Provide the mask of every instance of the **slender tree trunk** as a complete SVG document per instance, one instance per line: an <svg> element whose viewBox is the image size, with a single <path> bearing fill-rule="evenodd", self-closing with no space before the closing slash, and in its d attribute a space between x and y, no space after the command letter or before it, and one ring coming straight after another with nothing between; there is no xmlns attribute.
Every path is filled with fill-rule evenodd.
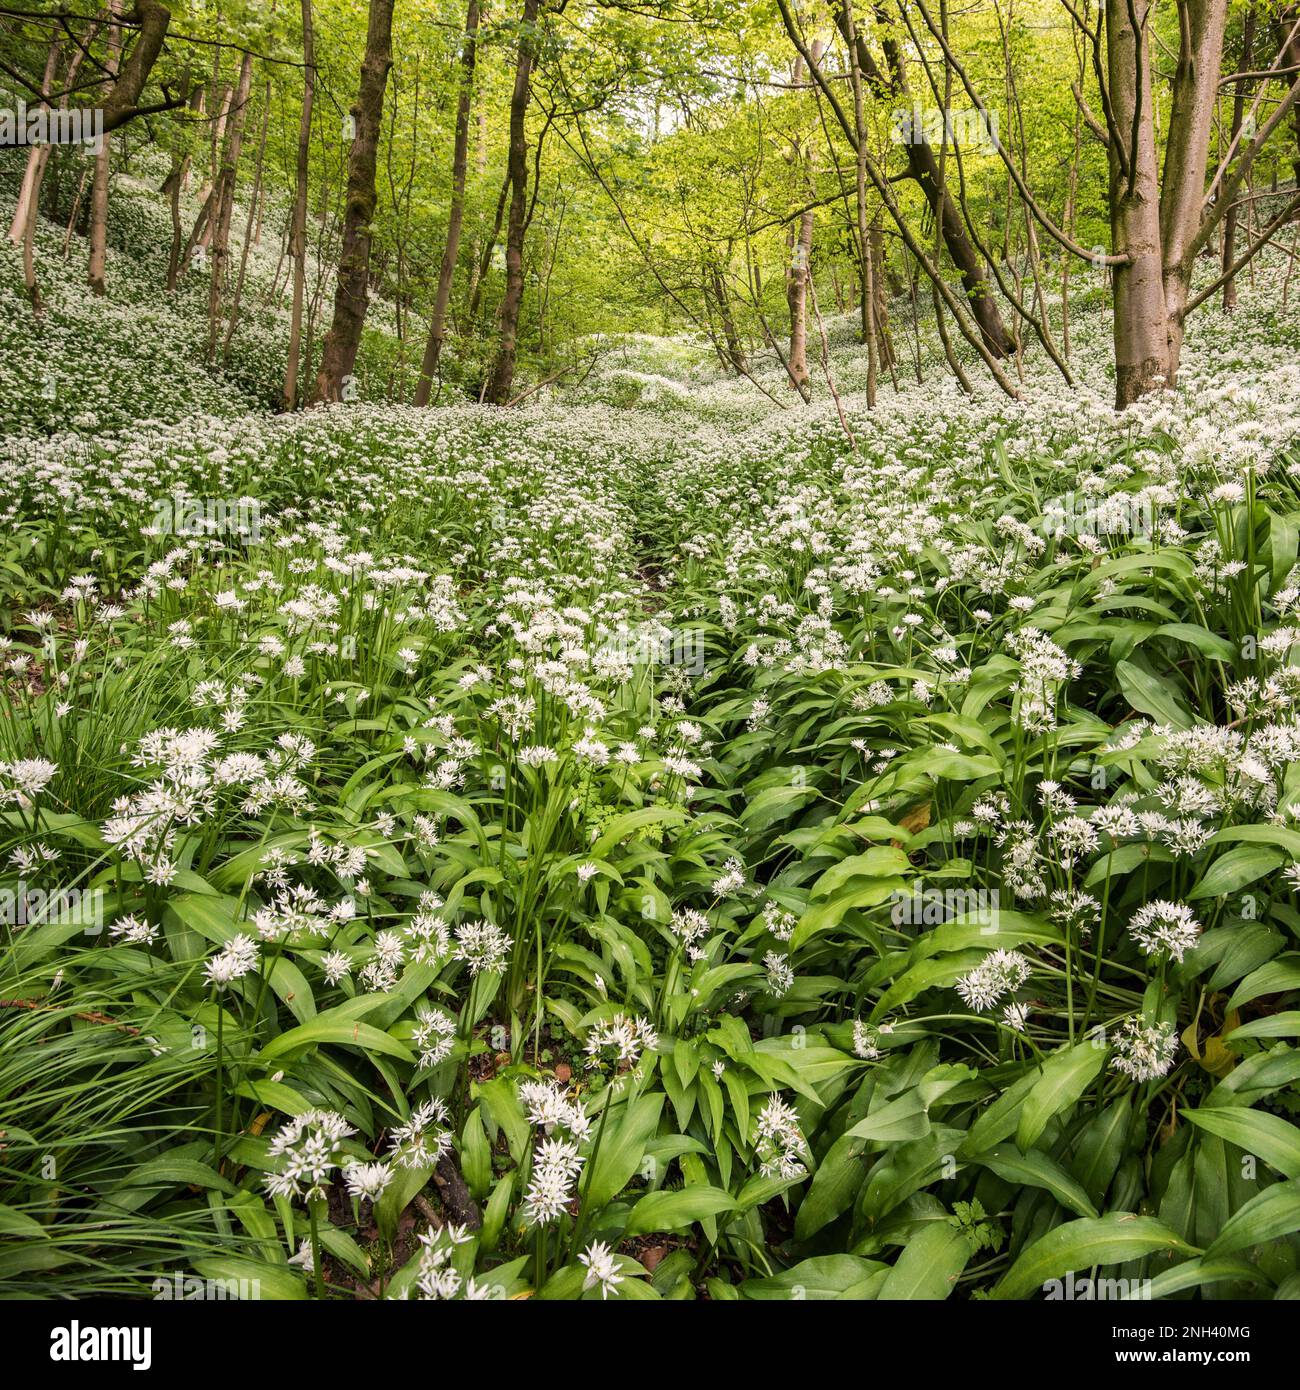
<svg viewBox="0 0 1300 1390"><path fill-rule="evenodd" d="M297 146L295 197L290 224L289 247L293 278L291 321L282 403L285 410L291 411L297 408L299 365L306 269L306 228L310 142L314 94L314 41L311 0L301 0L304 67L304 91Z"/></svg>
<svg viewBox="0 0 1300 1390"><path fill-rule="evenodd" d="M1157 145L1148 35L1153 0L1106 0L1107 62L1110 101L1117 130L1128 137L1122 155L1117 141L1109 143L1112 244L1130 260L1114 267L1114 330L1117 408L1124 408L1149 390L1176 382L1196 250L1215 225L1204 219L1209 142L1217 98L1227 0L1181 0L1180 42L1162 171L1157 171ZM1221 189L1220 198L1236 196L1230 187Z"/></svg>
<svg viewBox="0 0 1300 1390"><path fill-rule="evenodd" d="M897 385L895 370L897 358L889 322L889 273L883 233L878 212L871 226L869 239L871 262L870 268L873 291L873 319L880 363L891 375Z"/></svg>
<svg viewBox="0 0 1300 1390"><path fill-rule="evenodd" d="M1226 276L1235 262L1238 211L1235 200L1225 213L1222 232L1221 272ZM1256 21L1256 12L1253 5L1247 12L1243 24L1242 43L1239 72L1248 72L1251 67ZM1239 80L1234 86L1230 139L1235 140L1241 131L1248 83ZM1222 304L1225 312L1233 312L1237 303L1236 277L1231 275L1224 284Z"/></svg>
<svg viewBox="0 0 1300 1390"><path fill-rule="evenodd" d="M473 272L467 315L470 322L474 322L479 314L484 286L500 234L512 181L508 173L498 195L493 224Z"/></svg>
<svg viewBox="0 0 1300 1390"><path fill-rule="evenodd" d="M38 315L42 312L42 301L35 270L35 241L42 183L51 153L51 146L45 144L33 146L29 152L14 218L9 234L12 241L21 241L24 287L34 313ZM59 50L57 43L51 43L42 82L42 108L49 110L49 96L57 71ZM65 87L72 81L80 62L81 52L77 51L70 59ZM65 110L69 99L65 94L59 106Z"/></svg>
<svg viewBox="0 0 1300 1390"><path fill-rule="evenodd" d="M21 184L8 234L9 240L16 246L23 241L29 218L29 209L37 200L37 174L48 154L48 145L34 144L29 147ZM59 48L57 41L52 41L49 47L41 87L41 105L43 109L49 110L48 99L52 88L58 64Z"/></svg>
<svg viewBox="0 0 1300 1390"><path fill-rule="evenodd" d="M66 264L70 259L71 242L81 207L89 174L83 169L73 198L68 222L62 247L62 258Z"/></svg>
<svg viewBox="0 0 1300 1390"><path fill-rule="evenodd" d="M785 279L790 328L787 367L790 382L805 402L811 399L811 382L807 359L807 311L808 287L811 276L811 255L814 225L814 212L810 208L801 214L792 232L789 244L791 255ZM802 170L809 199L814 195L814 152L811 144L803 150L796 143L795 156ZM825 40L813 39L809 45L813 64L819 63L826 46ZM792 72L793 85L798 86L804 78L803 58L796 57Z"/></svg>
<svg viewBox="0 0 1300 1390"><path fill-rule="evenodd" d="M1109 146L1109 179L1112 246L1128 255L1129 262L1113 266L1114 350L1116 373L1116 407L1121 409L1168 380L1170 363L1164 296L1157 159L1153 118L1151 71L1147 26L1152 0L1133 0L1136 28L1131 18L1128 0L1105 0L1109 91L1116 127L1130 141L1123 157L1131 167L1122 168L1120 150L1113 139Z"/></svg>
<svg viewBox="0 0 1300 1390"><path fill-rule="evenodd" d="M811 253L813 230L813 215L810 210L800 216L794 233L791 258L786 278L786 293L790 324L790 333L787 357L787 368L790 381L805 402L811 399L811 383L807 360L807 307L808 285L811 275Z"/></svg>
<svg viewBox="0 0 1300 1390"><path fill-rule="evenodd" d="M192 156L187 152L184 156L179 156L175 159L169 172L160 189L161 193L170 196L174 189L182 190L187 186ZM204 113L206 102L206 88L200 83L195 86L188 103L190 111L197 115Z"/></svg>
<svg viewBox="0 0 1300 1390"><path fill-rule="evenodd" d="M111 167L111 137L106 130L95 160L92 182L90 207L88 283L93 294L102 297L107 291L105 279L109 182ZM115 80L119 69L121 52L121 31L117 21L120 11L120 0L109 0L110 15L106 67L109 77Z"/></svg>
<svg viewBox="0 0 1300 1390"><path fill-rule="evenodd" d="M731 369L741 374L747 371L746 354L738 331L724 279L717 265L710 263L709 273L713 294L716 301L726 349L727 362Z"/></svg>
<svg viewBox="0 0 1300 1390"><path fill-rule="evenodd" d="M1182 349L1185 316L1195 264L1204 206L1209 146L1215 117L1227 14L1227 0L1185 0L1180 9L1182 33L1179 60L1173 79L1171 109L1160 189L1160 225L1168 343L1167 378L1170 385L1175 383Z"/></svg>
<svg viewBox="0 0 1300 1390"><path fill-rule="evenodd" d="M415 406L428 406L433 379L438 370L445 334L445 322L458 256L463 224L470 124L479 17L479 0L468 0L465 34L461 56L461 77L455 129L452 168L452 194L447 233L431 319L415 396Z"/></svg>
<svg viewBox="0 0 1300 1390"><path fill-rule="evenodd" d="M983 261L968 234L958 206L949 193L937 159L923 129L912 128L903 146L909 174L921 189L941 230L943 244L959 276L986 348L995 358L1013 354L1015 342L1003 324ZM870 85L879 96L891 96L910 108L913 102L904 51L895 38L882 34L882 47L891 77L887 80L872 56L864 36L859 30L856 44L859 62Z"/></svg>
<svg viewBox="0 0 1300 1390"><path fill-rule="evenodd" d="M211 244L212 264L209 287L207 360L214 363L222 318L222 305L239 162L251 89L252 69L252 55L246 52L242 58L236 96L223 153L222 163L214 190L214 211L211 221L213 232Z"/></svg>
<svg viewBox="0 0 1300 1390"><path fill-rule="evenodd" d="M511 193L507 229L506 258L506 287L499 311L499 347L484 397L492 404L505 405L510 400L516 361L519 318L524 286L523 248L526 228L528 171L527 164L526 118L531 92L531 76L535 53L539 0L524 0L510 110L510 130L508 166Z"/></svg>
<svg viewBox="0 0 1300 1390"><path fill-rule="evenodd" d="M1282 79L1283 85L1289 86L1295 79L1296 70L1300 68L1300 30L1296 30L1296 24L1300 17L1300 5L1289 3L1280 10L1274 21L1275 31L1278 35L1278 43L1282 46L1280 66L1290 71ZM1292 161L1294 185L1300 191L1300 102L1292 108L1291 116L1295 145Z"/></svg>
<svg viewBox="0 0 1300 1390"><path fill-rule="evenodd" d="M239 268L231 304L229 319L223 342L223 359L228 360L240 310L250 248L254 240L254 229L262 203L265 152L269 127L272 86L269 77L264 84L264 108L255 164L254 179L242 245Z"/></svg>
<svg viewBox="0 0 1300 1390"><path fill-rule="evenodd" d="M337 276L333 320L324 340L313 396L315 403L341 401L349 385L358 352L368 303L371 227L377 203L376 158L382 123L384 94L392 61L391 38L394 0L370 0L365 54L362 65L358 98L352 109L356 132L350 154L344 221Z"/></svg>
<svg viewBox="0 0 1300 1390"><path fill-rule="evenodd" d="M853 102L853 120L856 137L855 160L855 192L856 242L859 262L861 337L868 350L868 368L866 388L868 409L876 406L879 350L877 342L875 277L873 263L874 250L868 212L866 127L862 72L853 57L857 46L856 20L850 0L842 0L843 28L850 55L850 78Z"/></svg>
<svg viewBox="0 0 1300 1390"><path fill-rule="evenodd" d="M179 274L187 273L199 247L203 247L204 257L210 235L210 223L214 211L216 194L215 176L201 187L199 194L200 208L190 234L186 240L180 260ZM234 96L234 89L227 84L222 90L218 105L214 107L218 112L213 128L212 141L220 143L229 116ZM214 104L218 99L214 95Z"/></svg>

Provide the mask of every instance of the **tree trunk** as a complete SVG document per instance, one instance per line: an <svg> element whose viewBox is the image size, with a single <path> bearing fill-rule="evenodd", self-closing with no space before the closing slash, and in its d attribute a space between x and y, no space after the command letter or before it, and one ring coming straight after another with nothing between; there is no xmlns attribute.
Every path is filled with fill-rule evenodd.
<svg viewBox="0 0 1300 1390"><path fill-rule="evenodd" d="M255 239L254 232L255 225L260 218L264 188L263 176L272 96L272 81L267 77L264 87L263 98L264 109L255 164L254 179L242 245L239 269L232 298L229 319L223 342L223 360L228 360L240 310L250 249Z"/></svg>
<svg viewBox="0 0 1300 1390"><path fill-rule="evenodd" d="M170 172L159 189L161 193L170 197L173 191L181 191L187 186L192 156L187 152L184 156L179 156L174 159ZM204 114L206 103L206 89L201 83L196 85L190 97L189 110L196 115Z"/></svg>
<svg viewBox="0 0 1300 1390"><path fill-rule="evenodd" d="M472 277L467 314L468 319L472 324L477 318L481 303L484 285L490 268L503 221L511 184L511 180L508 173L499 193L494 216L494 221L488 237L484 243L477 263L472 269Z"/></svg>
<svg viewBox="0 0 1300 1390"><path fill-rule="evenodd" d="M811 207L801 214L788 242L791 255L785 278L790 327L787 367L790 382L805 402L811 400L811 383L807 360L807 304L811 265L814 213ZM813 174L814 154L811 144L802 151L796 142L795 157L801 166L809 199L816 195ZM825 40L812 39L809 46L813 65L819 62L826 47ZM804 75L802 58L796 58L792 74L792 85L799 86Z"/></svg>
<svg viewBox="0 0 1300 1390"><path fill-rule="evenodd" d="M710 263L709 272L713 295L716 301L726 349L726 355L730 368L743 375L748 369L745 351L736 324L725 282L717 265Z"/></svg>
<svg viewBox="0 0 1300 1390"><path fill-rule="evenodd" d="M985 346L994 357L1005 357L1014 352L1014 340L1003 324L983 261L967 233L960 210L948 192L936 158L923 129L912 129L902 145L910 176L921 189L940 228L944 246L958 273ZM912 102L904 52L896 40L882 33L882 47L891 75L887 78L876 62L861 28L855 33L855 48L859 67L878 100L890 99L910 107ZM835 6L836 25L846 34L847 26L843 6Z"/></svg>
<svg viewBox="0 0 1300 1390"><path fill-rule="evenodd" d="M222 163L214 190L214 212L211 219L212 235L212 265L209 288L207 360L214 363L222 316L222 302L239 161L251 89L252 55L246 52L242 59L235 100L223 153Z"/></svg>
<svg viewBox="0 0 1300 1390"><path fill-rule="evenodd" d="M1283 7L1274 21L1275 30L1279 36L1278 42L1282 47L1280 66L1290 71L1282 79L1283 85L1289 86L1295 77L1296 70L1300 68L1300 30L1295 29L1300 16L1300 5L1292 3ZM1292 164L1295 187L1300 191L1300 103L1296 103L1291 114L1295 145Z"/></svg>
<svg viewBox="0 0 1300 1390"><path fill-rule="evenodd" d="M197 249L202 245L204 257L210 234L210 225L214 207L217 166L217 151L220 147L234 96L234 89L228 85L221 87L214 72L213 84L214 110L218 111L211 132L212 152L210 159L210 176L199 192L200 209L181 255L179 273L184 274L188 271Z"/></svg>
<svg viewBox="0 0 1300 1390"><path fill-rule="evenodd" d="M1184 334L1184 322L1204 209L1209 146L1216 112L1228 0L1185 0L1179 9L1182 20L1179 60L1172 84L1172 98L1160 190L1160 222L1167 329L1167 383L1175 384ZM1236 194L1229 190L1219 194L1231 200Z"/></svg>
<svg viewBox="0 0 1300 1390"><path fill-rule="evenodd" d="M377 201L376 182L376 159L382 121L384 94L392 62L391 39L394 0L370 0L365 54L362 65L358 98L352 109L356 132L350 153L344 222L337 276L333 320L325 338L313 396L315 403L343 400L352 377L367 309L372 228Z"/></svg>
<svg viewBox="0 0 1300 1390"><path fill-rule="evenodd" d="M484 398L493 404L504 405L509 402L515 369L519 319L524 283L523 249L526 226L528 169L525 121L530 98L532 65L534 61L539 0L524 0L517 54L515 77L511 100L508 168L511 192L507 228L506 261L506 288L499 311L499 348Z"/></svg>
<svg viewBox="0 0 1300 1390"><path fill-rule="evenodd" d="M811 276L811 253L813 229L813 214L809 210L800 216L791 244L791 260L786 279L786 294L790 320L790 333L787 357L787 369L791 383L805 402L811 398L811 384L807 361L807 305L808 283Z"/></svg>
<svg viewBox="0 0 1300 1390"><path fill-rule="evenodd" d="M116 46L112 41L113 28L110 28L110 53L109 70L114 80L106 100L98 107L105 135L143 113L138 103L165 41L171 18L170 10L156 0L134 0L132 18L137 21L137 36L128 59L119 69L121 44L119 31ZM182 98L148 109L171 109L184 102ZM110 0L109 10L113 16L120 14L120 0Z"/></svg>
<svg viewBox="0 0 1300 1390"><path fill-rule="evenodd" d="M874 296L873 303L873 317L880 365L892 374L895 369L897 358L889 323L889 273L883 233L877 216L870 229L871 276Z"/></svg>
<svg viewBox="0 0 1300 1390"><path fill-rule="evenodd" d="M1221 269L1223 274L1228 274L1235 261L1236 234L1238 217L1238 210L1234 199L1227 211L1223 222ZM1256 12L1253 6L1247 11L1243 24L1242 43L1239 72L1250 71L1256 23ZM1248 83L1239 80L1234 86L1230 139L1235 140L1241 131ZM1223 309L1227 312L1234 310L1237 303L1235 276L1231 276L1225 283L1223 289Z"/></svg>
<svg viewBox="0 0 1300 1390"><path fill-rule="evenodd" d="M88 284L93 294L103 296L107 291L105 279L108 204L111 163L111 136L105 131L94 164L90 204ZM121 31L117 21L120 11L120 0L109 0L110 19L108 33L108 47L106 70L110 78L116 78L119 69L121 46Z"/></svg>
<svg viewBox="0 0 1300 1390"><path fill-rule="evenodd" d="M1180 7L1180 43L1162 171L1158 172L1148 33L1152 0L1106 0L1108 91L1116 129L1127 137L1124 151L1113 139L1109 146L1110 211L1113 247L1129 256L1128 262L1114 267L1114 332L1117 409L1122 409L1153 388L1176 384L1195 255L1215 224L1206 214L1206 172L1223 45L1227 0L1184 0ZM1220 199L1235 197L1235 185L1220 186Z"/></svg>
<svg viewBox="0 0 1300 1390"><path fill-rule="evenodd" d="M37 200L37 174L48 154L48 145L34 144L29 147L18 197L8 233L9 239L16 246L23 241L29 218L29 209ZM49 97L57 69L59 50L57 41L52 41L49 48L41 86L41 108L49 110Z"/></svg>
<svg viewBox="0 0 1300 1390"><path fill-rule="evenodd" d="M1169 379L1170 361L1163 286L1158 173L1153 117L1151 71L1146 25L1152 0L1134 0L1137 29L1131 20L1128 0L1105 0L1109 90L1117 130L1132 137L1124 157L1132 167L1126 172L1121 166L1121 154L1114 140L1109 145L1109 196L1112 245L1129 256L1129 262L1113 267L1114 320L1113 331L1116 378L1116 409L1121 409Z"/></svg>
<svg viewBox="0 0 1300 1390"><path fill-rule="evenodd" d="M297 408L299 364L305 285L306 251L306 227L310 141L314 95L314 41L311 0L301 0L304 68L304 91L297 146L295 198L291 216L289 242L293 279L291 322L282 403L287 412Z"/></svg>
<svg viewBox="0 0 1300 1390"><path fill-rule="evenodd" d="M421 407L428 405L433 379L438 370L445 334L445 322L458 255L463 223L470 123L479 18L479 0L468 0L465 35L461 56L462 68L455 129L452 168L452 194L447 233L431 319L414 404Z"/></svg>

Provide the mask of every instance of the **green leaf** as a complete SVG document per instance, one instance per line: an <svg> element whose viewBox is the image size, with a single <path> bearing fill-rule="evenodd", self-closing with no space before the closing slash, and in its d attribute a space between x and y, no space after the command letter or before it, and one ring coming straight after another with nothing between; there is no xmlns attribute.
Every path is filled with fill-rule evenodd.
<svg viewBox="0 0 1300 1390"><path fill-rule="evenodd" d="M590 856L599 859L605 858L610 850L627 837L652 826L678 825L684 822L686 816L679 808L664 806L647 806L615 816L591 847Z"/></svg>
<svg viewBox="0 0 1300 1390"><path fill-rule="evenodd" d="M407 1046L388 1034L363 1022L332 1017L333 1010L328 1014L319 1016L272 1039L253 1059L263 1064L327 1043L343 1044L386 1055L414 1065L416 1058Z"/></svg>
<svg viewBox="0 0 1300 1390"><path fill-rule="evenodd" d="M35 1239L45 1239L48 1234L47 1229L30 1216L8 1205L0 1203L0 1235L8 1235L19 1236L26 1240Z"/></svg>
<svg viewBox="0 0 1300 1390"><path fill-rule="evenodd" d="M1090 1039L1051 1054L1043 1064L1040 1077L1031 1088L1022 1106L1016 1136L1016 1145L1023 1153L1031 1149L1052 1117L1075 1104L1105 1064L1107 1050Z"/></svg>
<svg viewBox="0 0 1300 1390"><path fill-rule="evenodd" d="M634 1205L624 1235L629 1236L664 1231L674 1231L736 1207L736 1201L728 1192L706 1184L697 1184L678 1189L653 1192L643 1197Z"/></svg>
<svg viewBox="0 0 1300 1390"><path fill-rule="evenodd" d="M1290 1010L1257 1019L1233 1029L1224 1036L1224 1042L1228 1041L1255 1038L1300 1037L1300 1011Z"/></svg>
<svg viewBox="0 0 1300 1390"><path fill-rule="evenodd" d="M789 1301L793 1299L812 1301L835 1300L858 1287L885 1267L880 1263L845 1254L833 1254L809 1258L777 1275L746 1280L739 1286L742 1296L749 1299Z"/></svg>
<svg viewBox="0 0 1300 1390"><path fill-rule="evenodd" d="M1232 1254L1249 1246L1260 1244L1300 1229L1300 1180L1273 1185L1251 1198L1232 1215L1206 1251L1206 1258Z"/></svg>
<svg viewBox="0 0 1300 1390"><path fill-rule="evenodd" d="M1225 1006L1225 1013L1262 996L1284 993L1300 988L1300 957L1293 952L1258 967L1243 979Z"/></svg>
<svg viewBox="0 0 1300 1390"><path fill-rule="evenodd" d="M874 846L863 853L845 858L822 874L812 888L810 896L815 900L825 898L857 877L877 878L907 875L911 872L911 863L904 852L891 846Z"/></svg>
<svg viewBox="0 0 1300 1390"><path fill-rule="evenodd" d="M1005 1300L1026 1299L1044 1288L1048 1282L1077 1269L1127 1262L1160 1250L1184 1254L1199 1253L1158 1220L1124 1213L1113 1213L1095 1219L1084 1218L1058 1226L1026 1247L991 1294L995 1298Z"/></svg>
<svg viewBox="0 0 1300 1390"><path fill-rule="evenodd" d="M192 1267L198 1275L206 1279L232 1281L235 1287L248 1287L251 1298L282 1301L306 1299L307 1293L305 1280L286 1267L234 1256L215 1256L192 1261Z"/></svg>
<svg viewBox="0 0 1300 1390"><path fill-rule="evenodd" d="M1038 1150L1023 1153L1011 1146L1000 1146L977 1155L973 1161L987 1167L1001 1178L1014 1184L1041 1188L1049 1192L1064 1206L1080 1217L1098 1217L1098 1211L1082 1186L1048 1155Z"/></svg>
<svg viewBox="0 0 1300 1390"><path fill-rule="evenodd" d="M1300 1129L1275 1115L1236 1107L1222 1107L1209 1109L1190 1109L1183 1112L1184 1117L1199 1127L1259 1157L1291 1179L1300 1178Z"/></svg>
<svg viewBox="0 0 1300 1390"><path fill-rule="evenodd" d="M1270 1281L1258 1268L1241 1259L1223 1258L1212 1260L1208 1256L1187 1260L1171 1270L1167 1270L1148 1282L1144 1281L1126 1295L1126 1299L1156 1300L1166 1298L1191 1288L1229 1281L1268 1286Z"/></svg>
<svg viewBox="0 0 1300 1390"><path fill-rule="evenodd" d="M1283 851L1265 846L1242 845L1229 851L1213 861L1197 885L1187 896L1188 901L1210 898L1234 892L1279 867L1288 857Z"/></svg>
<svg viewBox="0 0 1300 1390"><path fill-rule="evenodd" d="M890 1143L917 1139L928 1133L930 1128L926 1104L918 1090L914 1089L884 1105L848 1130L844 1137Z"/></svg>
<svg viewBox="0 0 1300 1390"><path fill-rule="evenodd" d="M605 1205L623 1190L640 1168L648 1146L657 1129L665 1097L661 1091L627 1102L615 1128L613 1114L588 1175L584 1175L582 1190L589 1209L593 1211ZM593 1133L600 1127L601 1119L599 1115L593 1117Z"/></svg>
<svg viewBox="0 0 1300 1390"><path fill-rule="evenodd" d="M1194 721L1187 709L1171 692L1170 682L1160 679L1133 662L1122 660L1116 664L1115 671L1121 690L1131 706L1137 711L1150 716L1159 724L1168 724L1180 729L1190 727Z"/></svg>
<svg viewBox="0 0 1300 1390"><path fill-rule="evenodd" d="M927 1225L910 1240L883 1283L877 1296L880 1301L942 1301L951 1294L958 1278L973 1254L969 1239L961 1230L945 1222Z"/></svg>

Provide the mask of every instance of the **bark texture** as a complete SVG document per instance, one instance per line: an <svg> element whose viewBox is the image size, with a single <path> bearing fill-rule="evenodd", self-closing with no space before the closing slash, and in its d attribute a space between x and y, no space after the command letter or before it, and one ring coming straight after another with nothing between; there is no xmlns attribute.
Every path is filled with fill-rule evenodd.
<svg viewBox="0 0 1300 1390"><path fill-rule="evenodd" d="M356 135L350 153L344 224L337 276L333 320L325 338L312 400L317 403L343 400L354 369L368 303L371 227L377 200L375 176L385 88L392 63L391 37L394 0L370 0L366 42L358 98L352 109Z"/></svg>

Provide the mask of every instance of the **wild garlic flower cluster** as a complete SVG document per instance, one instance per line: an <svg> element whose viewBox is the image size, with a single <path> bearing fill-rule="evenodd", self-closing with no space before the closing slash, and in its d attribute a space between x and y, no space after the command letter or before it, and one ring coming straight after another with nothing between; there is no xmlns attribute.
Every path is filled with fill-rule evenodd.
<svg viewBox="0 0 1300 1390"><path fill-rule="evenodd" d="M602 1300L607 1300L611 1293L615 1293L626 1276L620 1272L619 1259L605 1242L596 1241L591 1244L577 1257L586 1270L583 1282L583 1290L599 1288Z"/></svg>
<svg viewBox="0 0 1300 1390"><path fill-rule="evenodd" d="M686 958L692 962L703 958L706 949L701 944L708 936L712 929L707 915L698 909L681 908L673 910L670 925L672 931L682 944Z"/></svg>
<svg viewBox="0 0 1300 1390"><path fill-rule="evenodd" d="M439 1229L421 1233L419 1237L421 1249L413 1283L397 1297L419 1301L487 1301L497 1296L493 1285L464 1276L454 1265L456 1248L470 1240L470 1235L464 1228L451 1222Z"/></svg>
<svg viewBox="0 0 1300 1390"><path fill-rule="evenodd" d="M0 762L0 804L16 804L27 807L45 790L58 771L58 765L46 758L21 758L12 762Z"/></svg>
<svg viewBox="0 0 1300 1390"><path fill-rule="evenodd" d="M321 1109L310 1109L292 1118L273 1137L268 1147L268 1158L282 1160L279 1170L265 1175L264 1184L272 1196L309 1202L324 1199L332 1171L341 1165L339 1154L346 1140L357 1132L338 1112Z"/></svg>
<svg viewBox="0 0 1300 1390"><path fill-rule="evenodd" d="M312 806L310 790L297 776L316 754L312 741L294 733L280 734L275 745L260 755L241 753L217 756L223 733L214 729L162 727L143 736L130 762L153 776L142 789L115 799L112 814L101 827L105 841L128 859L138 863L148 883L163 886L173 883L179 867L173 860L178 833L204 824L216 814L221 795L229 788L245 790L241 811L257 816L269 805L283 805L305 814Z"/></svg>
<svg viewBox="0 0 1300 1390"><path fill-rule="evenodd" d="M1201 929L1189 906L1164 900L1154 900L1141 907L1131 918L1128 925L1129 933L1146 955L1164 955L1181 964L1187 951L1194 949L1200 937Z"/></svg>
<svg viewBox="0 0 1300 1390"><path fill-rule="evenodd" d="M1021 987L1029 977L1032 967L1030 961L1017 951L1000 948L991 953L972 971L957 980L956 990L966 1004L977 1011L984 1012L992 1008L1007 995Z"/></svg>
<svg viewBox="0 0 1300 1390"><path fill-rule="evenodd" d="M1009 632L1005 641L1008 649L1019 662L1020 675L1012 690L1018 697L1017 720L1028 733L1041 733L1056 727L1058 695L1062 687L1082 674L1082 664L1070 657L1041 631L1030 626Z"/></svg>
<svg viewBox="0 0 1300 1390"><path fill-rule="evenodd" d="M806 1174L807 1145L799 1125L795 1109L778 1094L773 1093L760 1110L754 1122L753 1141L763 1177L797 1180Z"/></svg>
<svg viewBox="0 0 1300 1390"><path fill-rule="evenodd" d="M458 925L454 931L455 942L452 951L453 957L464 962L471 976L502 971L514 940L498 926L486 921L470 921Z"/></svg>
<svg viewBox="0 0 1300 1390"><path fill-rule="evenodd" d="M1138 1018L1130 1017L1124 1021L1114 1041L1114 1052L1110 1065L1135 1081L1144 1082L1158 1080L1167 1074L1171 1068L1179 1047L1179 1040L1171 1023L1151 1024Z"/></svg>
<svg viewBox="0 0 1300 1390"><path fill-rule="evenodd" d="M531 1226L544 1226L556 1221L567 1211L577 1194L577 1181L587 1160L581 1149L590 1132L591 1122L580 1102L570 1099L562 1087L554 1081L525 1081L520 1085L519 1095L529 1122L540 1131L532 1156L532 1169L523 1203L524 1220Z"/></svg>
<svg viewBox="0 0 1300 1390"><path fill-rule="evenodd" d="M205 979L219 990L257 969L259 952L257 945L248 934L238 933L229 939L220 951L208 960L204 968Z"/></svg>
<svg viewBox="0 0 1300 1390"><path fill-rule="evenodd" d="M764 956L763 963L766 973L766 984L768 993L775 999L783 997L793 986L795 978L789 955L775 951L769 951Z"/></svg>
<svg viewBox="0 0 1300 1390"><path fill-rule="evenodd" d="M421 1070L430 1069L438 1065L451 1055L455 1042L457 1024L455 1020L443 1011L421 1003L416 1009L416 1021L411 1040L418 1053L418 1066Z"/></svg>
<svg viewBox="0 0 1300 1390"><path fill-rule="evenodd" d="M414 1109L405 1123L389 1130L389 1158L396 1167L412 1169L435 1166L451 1150L453 1139L449 1128L450 1114L445 1103L437 1098L429 1098Z"/></svg>
<svg viewBox="0 0 1300 1390"><path fill-rule="evenodd" d="M654 1051L658 1045L658 1036L648 1019L641 1015L629 1016L620 1011L608 1019L597 1021L590 1030L584 1045L588 1067L596 1067L607 1062L620 1069L635 1067L644 1051Z"/></svg>

